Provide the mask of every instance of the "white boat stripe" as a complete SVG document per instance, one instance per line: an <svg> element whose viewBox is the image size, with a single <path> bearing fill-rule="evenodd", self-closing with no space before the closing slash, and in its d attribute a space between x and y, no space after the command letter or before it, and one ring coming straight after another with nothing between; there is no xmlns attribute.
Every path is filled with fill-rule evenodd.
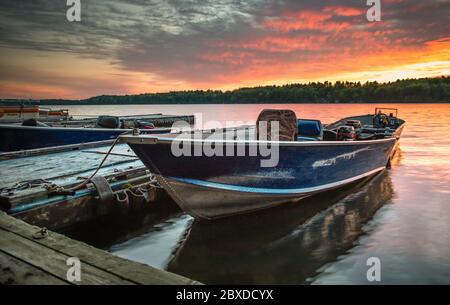
<svg viewBox="0 0 450 305"><path fill-rule="evenodd" d="M244 192L248 193L271 194L277 195L292 194L305 194L314 193L318 192L339 187L344 185L358 180L376 173L386 168L384 167L380 167L363 174L336 182L326 184L314 187L291 189L281 189L259 188L239 186L206 181L194 179L186 178L171 177L167 177L167 179L198 186L207 188L211 188L220 189L225 191Z"/></svg>

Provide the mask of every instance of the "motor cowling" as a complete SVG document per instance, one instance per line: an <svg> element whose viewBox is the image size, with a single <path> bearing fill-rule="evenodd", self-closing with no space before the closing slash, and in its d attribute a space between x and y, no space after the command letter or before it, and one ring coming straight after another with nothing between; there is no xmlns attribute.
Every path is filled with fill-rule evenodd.
<svg viewBox="0 0 450 305"><path fill-rule="evenodd" d="M102 115L97 118L95 126L98 128L104 128L113 129L120 128L120 119L117 117L116 116L112 116Z"/></svg>
<svg viewBox="0 0 450 305"><path fill-rule="evenodd" d="M356 134L355 130L353 126L339 126L337 130L337 140L340 141L344 141L355 140L356 136Z"/></svg>
<svg viewBox="0 0 450 305"><path fill-rule="evenodd" d="M22 122L22 126L26 126L41 127L48 127L50 126L46 124L37 120L34 118L29 118L31 119L27 119Z"/></svg>
<svg viewBox="0 0 450 305"><path fill-rule="evenodd" d="M380 112L375 116L374 116L373 120L373 124L375 128L384 128L388 126L389 122L387 115L384 115L386 114Z"/></svg>

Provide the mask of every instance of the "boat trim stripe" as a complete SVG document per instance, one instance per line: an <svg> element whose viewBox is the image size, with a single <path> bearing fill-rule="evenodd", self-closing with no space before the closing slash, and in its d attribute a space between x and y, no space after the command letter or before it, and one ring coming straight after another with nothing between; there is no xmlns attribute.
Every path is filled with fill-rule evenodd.
<svg viewBox="0 0 450 305"><path fill-rule="evenodd" d="M260 188L239 186L219 183L188 178L170 177L166 177L169 179L184 183L190 184L202 187L210 188L219 189L226 191L233 191L238 192L267 194L280 195L305 194L336 188L344 185L358 180L376 173L386 168L384 167L380 167L360 175L350 178L339 181L318 186L305 188L287 189L280 189Z"/></svg>

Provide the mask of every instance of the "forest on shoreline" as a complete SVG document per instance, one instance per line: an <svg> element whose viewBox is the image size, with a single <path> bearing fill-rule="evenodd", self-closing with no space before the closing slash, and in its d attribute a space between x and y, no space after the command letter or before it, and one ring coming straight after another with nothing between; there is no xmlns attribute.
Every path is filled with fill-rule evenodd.
<svg viewBox="0 0 450 305"><path fill-rule="evenodd" d="M57 105L109 105L132 104L253 104L276 103L445 103L450 102L450 76L443 76L434 78L407 79L384 83L372 82L315 82L304 84L297 83L278 86L262 86L225 91L219 90L200 90L178 91L163 93L151 93L132 95L103 95L81 100L47 99L38 101L26 100L2 100L10 102L14 101L26 104Z"/></svg>

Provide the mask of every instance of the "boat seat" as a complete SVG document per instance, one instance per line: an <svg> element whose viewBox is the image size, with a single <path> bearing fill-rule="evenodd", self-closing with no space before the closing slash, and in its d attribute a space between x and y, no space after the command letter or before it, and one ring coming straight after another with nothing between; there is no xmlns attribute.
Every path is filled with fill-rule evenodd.
<svg viewBox="0 0 450 305"><path fill-rule="evenodd" d="M256 131L258 140L271 140L271 122L279 122L279 141L295 141L297 138L297 118L295 113L291 110L282 110L264 109L259 115L256 124ZM262 121L267 123L267 129L260 125ZM259 128L257 128L261 126L262 130Z"/></svg>
<svg viewBox="0 0 450 305"><path fill-rule="evenodd" d="M321 140L323 136L323 128L320 120L303 119L299 119L297 122L298 136L300 138L310 138L316 140Z"/></svg>

